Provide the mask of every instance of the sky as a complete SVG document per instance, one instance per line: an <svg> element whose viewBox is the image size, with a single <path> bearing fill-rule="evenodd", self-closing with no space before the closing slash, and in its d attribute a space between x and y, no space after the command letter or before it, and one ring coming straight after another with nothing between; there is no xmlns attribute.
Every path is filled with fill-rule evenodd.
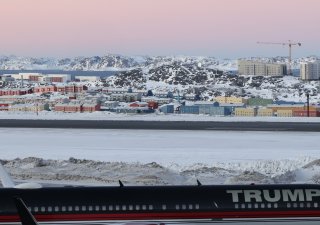
<svg viewBox="0 0 320 225"><path fill-rule="evenodd" d="M286 42L290 40L303 43L301 47L293 46L293 58L314 55L320 55L320 31L318 27L320 20L320 0L314 0L0 0L0 55L4 55L64 57L102 55L110 53L126 55L177 55L210 56L221 58L234 58L256 56L288 56L288 47L280 45L269 45L257 44L257 41L276 42Z"/></svg>

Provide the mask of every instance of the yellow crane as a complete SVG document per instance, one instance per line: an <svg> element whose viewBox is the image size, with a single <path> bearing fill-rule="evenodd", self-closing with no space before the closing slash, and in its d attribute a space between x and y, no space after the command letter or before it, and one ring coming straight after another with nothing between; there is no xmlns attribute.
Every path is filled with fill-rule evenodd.
<svg viewBox="0 0 320 225"><path fill-rule="evenodd" d="M299 46L303 45L299 42L293 42L290 40L287 41L289 42L281 42L283 43L279 42L257 42L257 44L270 44L277 45L288 46L289 48L288 67L288 75L292 75L291 62L292 64L292 46Z"/></svg>

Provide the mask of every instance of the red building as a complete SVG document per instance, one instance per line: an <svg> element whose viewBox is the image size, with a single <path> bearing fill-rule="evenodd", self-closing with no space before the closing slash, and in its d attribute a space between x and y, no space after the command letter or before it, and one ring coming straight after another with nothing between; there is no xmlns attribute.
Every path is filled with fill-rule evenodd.
<svg viewBox="0 0 320 225"><path fill-rule="evenodd" d="M157 109L159 105L158 102L151 101L149 102L148 103L148 108L151 109Z"/></svg>
<svg viewBox="0 0 320 225"><path fill-rule="evenodd" d="M40 86L34 87L34 93L41 93L56 92L57 90L57 88L55 86L51 85L49 86Z"/></svg>
<svg viewBox="0 0 320 225"><path fill-rule="evenodd" d="M308 115L308 111L306 110L294 110L293 113L293 117L307 117ZM309 117L320 117L320 111L314 110L309 110Z"/></svg>
<svg viewBox="0 0 320 225"><path fill-rule="evenodd" d="M35 82L39 82L40 80L40 78L44 75L30 75L29 77L29 81Z"/></svg>
<svg viewBox="0 0 320 225"><path fill-rule="evenodd" d="M8 111L9 105L12 105L8 103L0 103L0 111Z"/></svg>
<svg viewBox="0 0 320 225"><path fill-rule="evenodd" d="M87 90L87 87L85 86L71 85L68 85L64 86L57 86L57 90L58 92L67 93L79 93L85 91L83 90Z"/></svg>
<svg viewBox="0 0 320 225"><path fill-rule="evenodd" d="M30 94L32 93L32 89L28 89L24 88L25 89L0 89L0 96L4 96L17 95L23 95Z"/></svg>
<svg viewBox="0 0 320 225"><path fill-rule="evenodd" d="M101 106L98 104L83 104L82 107L82 112L91 112L100 111Z"/></svg>

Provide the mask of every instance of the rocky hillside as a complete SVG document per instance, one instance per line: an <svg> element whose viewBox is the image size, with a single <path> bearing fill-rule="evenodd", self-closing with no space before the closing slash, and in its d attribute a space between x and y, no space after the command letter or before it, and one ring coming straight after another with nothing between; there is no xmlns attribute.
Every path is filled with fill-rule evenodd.
<svg viewBox="0 0 320 225"><path fill-rule="evenodd" d="M0 69L3 70L69 70L92 71L117 70L122 69L126 69L139 66L139 62L134 58L125 56L109 54L104 56L83 57L69 58L58 59L52 58L37 58L29 57L7 56L0 56Z"/></svg>
<svg viewBox="0 0 320 225"><path fill-rule="evenodd" d="M152 57L148 56L125 56L113 54L108 54L104 56L81 57L69 58L40 58L30 57L8 56L0 56L0 70L52 70L56 69L63 70L99 71L110 70L124 70L138 67L152 69L164 65L181 64L188 65L197 65L195 66L211 69L217 69L227 71L237 70L237 59L219 59L212 57L173 56L156 56ZM271 58L249 58L255 60L259 60L267 62L286 63L287 59L286 57L275 57ZM293 68L299 68L299 62L309 61L318 58L313 56L293 60Z"/></svg>

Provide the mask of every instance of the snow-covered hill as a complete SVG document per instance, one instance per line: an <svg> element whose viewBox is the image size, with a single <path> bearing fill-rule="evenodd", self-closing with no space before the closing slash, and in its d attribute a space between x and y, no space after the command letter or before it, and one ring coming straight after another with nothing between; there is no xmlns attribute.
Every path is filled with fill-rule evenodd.
<svg viewBox="0 0 320 225"><path fill-rule="evenodd" d="M53 58L36 58L30 57L8 56L0 56L0 69L3 70L69 70L92 71L119 70L126 69L138 66L139 62L134 58L120 55L108 54L109 55L101 56L86 57L66 58L59 59Z"/></svg>
<svg viewBox="0 0 320 225"><path fill-rule="evenodd" d="M110 70L129 69L138 67L150 69L165 65L180 64L196 66L211 69L217 69L227 71L237 70L237 59L218 59L213 57L193 56L126 56L114 54L108 54L103 56L82 57L68 58L47 58L49 57L41 58L31 57L9 56L0 56L0 70L55 70L53 69L66 70L97 71ZM268 62L285 63L287 62L287 57L276 57L270 58L254 57L250 59ZM301 62L310 61L317 58L316 56L294 59L293 62L292 68L299 68L299 63Z"/></svg>

